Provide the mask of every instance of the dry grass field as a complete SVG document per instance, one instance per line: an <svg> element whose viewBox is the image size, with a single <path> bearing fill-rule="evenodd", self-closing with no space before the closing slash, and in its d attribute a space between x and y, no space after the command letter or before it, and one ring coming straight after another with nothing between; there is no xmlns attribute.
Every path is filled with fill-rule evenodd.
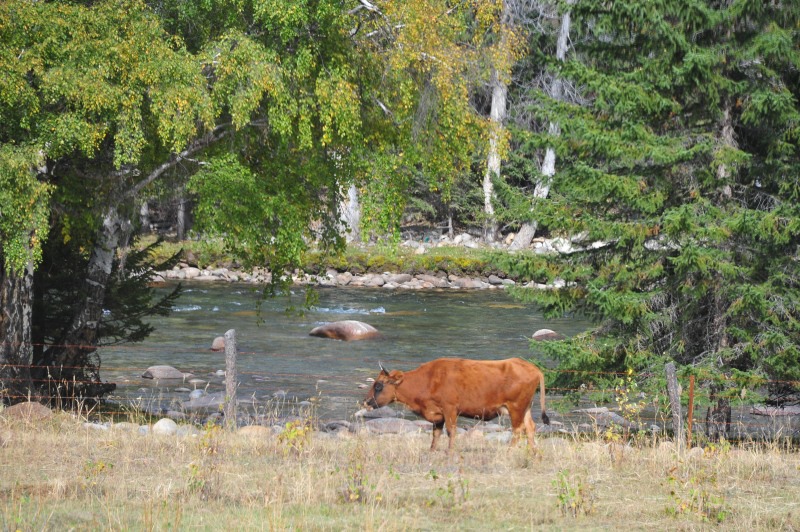
<svg viewBox="0 0 800 532"><path fill-rule="evenodd" d="M254 436L208 428L199 436L159 436L121 429L104 431L84 428L82 421L64 413L33 423L7 420L0 410L0 530L436 530L628 529L687 530L715 528L745 530L800 529L800 455L781 444L706 448L704 452L677 453L671 443L648 438L629 445L555 437L539 438L535 453L524 447L512 449L481 437L461 436L455 453L429 452L429 435L403 436L352 434L333 436L312 432L298 424L277 437L267 429Z"/></svg>

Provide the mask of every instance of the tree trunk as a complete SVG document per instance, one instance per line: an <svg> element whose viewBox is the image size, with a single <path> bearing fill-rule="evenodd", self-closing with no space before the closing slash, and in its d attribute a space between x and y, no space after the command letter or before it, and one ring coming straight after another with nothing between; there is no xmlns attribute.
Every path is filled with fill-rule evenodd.
<svg viewBox="0 0 800 532"><path fill-rule="evenodd" d="M717 442L727 440L731 423L731 411L730 400L719 395L722 390L721 386L714 384L710 388L709 393L711 403L707 411L705 428L708 439L712 442Z"/></svg>
<svg viewBox="0 0 800 532"><path fill-rule="evenodd" d="M140 231L143 233L151 233L151 222L149 204L146 198L142 203L140 210L140 221L141 227Z"/></svg>
<svg viewBox="0 0 800 532"><path fill-rule="evenodd" d="M492 97L490 117L491 129L489 144L489 150L487 162L487 169L483 181L484 203L484 212L486 219L484 226L484 236L487 242L492 242L496 239L498 228L493 204L494 194L494 188L492 180L500 176L500 160L499 147L503 125L506 115L507 93L507 85L500 77L498 71L493 68L492 77Z"/></svg>
<svg viewBox="0 0 800 532"><path fill-rule="evenodd" d="M98 329L103 312L103 305L115 255L121 243L126 242L132 228L130 222L121 215L117 204L112 203L106 210L87 269L83 284L84 301L82 306L75 316L64 338L55 345L49 347L43 354L42 366L47 366L48 373L39 377L52 381L50 393L52 397L59 397L68 401L81 396L95 397L114 390L115 384L102 384L99 379L99 361L90 356L96 352Z"/></svg>
<svg viewBox="0 0 800 532"><path fill-rule="evenodd" d="M360 221L361 211L358 190L354 184L351 184L348 189L346 197L343 198L340 204L344 226L345 233L344 235L347 242L356 242L361 240Z"/></svg>
<svg viewBox="0 0 800 532"><path fill-rule="evenodd" d="M176 237L178 241L183 241L185 236L186 228L186 200L182 195L178 200L177 215L176 228Z"/></svg>
<svg viewBox="0 0 800 532"><path fill-rule="evenodd" d="M33 351L32 338L33 264L30 260L21 272L12 271L6 272L1 250L0 253L0 397L12 403L21 401L29 395L31 391L30 365Z"/></svg>
<svg viewBox="0 0 800 532"><path fill-rule="evenodd" d="M547 147L542 167L542 178L536 183L533 196L536 200L546 198L549 194L552 177L555 173L555 150L551 147ZM562 15L556 50L556 59L562 63L565 59L568 46L569 33L571 24L571 15L569 10ZM514 250L525 249L530 245L538 227L538 221L532 220L523 224L509 249ZM550 87L549 96L556 101L561 101L564 97L563 81L560 77L555 77ZM550 135L555 136L560 135L560 129L557 122L550 122L548 130Z"/></svg>

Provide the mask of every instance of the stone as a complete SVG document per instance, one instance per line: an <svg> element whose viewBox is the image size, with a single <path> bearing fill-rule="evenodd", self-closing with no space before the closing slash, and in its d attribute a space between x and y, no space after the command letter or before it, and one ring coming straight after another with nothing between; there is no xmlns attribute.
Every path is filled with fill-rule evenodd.
<svg viewBox="0 0 800 532"><path fill-rule="evenodd" d="M385 277L385 281L388 283L393 283L400 284L405 283L411 281L413 277L410 274L402 273L400 274L391 274Z"/></svg>
<svg viewBox="0 0 800 532"><path fill-rule="evenodd" d="M371 287L380 287L385 284L385 280L382 275L373 274L365 276L364 286Z"/></svg>
<svg viewBox="0 0 800 532"><path fill-rule="evenodd" d="M495 285L502 285L503 283L503 279L493 274L489 275L488 279L487 279L490 284Z"/></svg>
<svg viewBox="0 0 800 532"><path fill-rule="evenodd" d="M375 338L381 336L377 329L370 325L356 320L342 320L344 321L331 322L314 328L309 334L311 336L335 339L347 341L361 340Z"/></svg>
<svg viewBox="0 0 800 532"><path fill-rule="evenodd" d="M224 351L225 347L225 339L222 335L214 338L211 347L211 351L219 352L220 351Z"/></svg>
<svg viewBox="0 0 800 532"><path fill-rule="evenodd" d="M532 335L532 339L537 341L560 340L564 339L564 336L552 330L548 329L539 329Z"/></svg>
<svg viewBox="0 0 800 532"><path fill-rule="evenodd" d="M171 366L165 365L156 365L148 368L142 375L143 378L154 379L158 380L165 379L179 379L183 380L193 375L189 373L184 373Z"/></svg>
<svg viewBox="0 0 800 532"><path fill-rule="evenodd" d="M225 396L225 392L219 392L211 394L206 394L198 398L193 398L189 401L181 403L182 409L186 411L209 410L218 410L224 404Z"/></svg>
<svg viewBox="0 0 800 532"><path fill-rule="evenodd" d="M182 270L186 279L194 279L200 276L201 272L201 270L195 267L188 267Z"/></svg>
<svg viewBox="0 0 800 532"><path fill-rule="evenodd" d="M177 434L178 428L177 424L174 420L167 418L163 418L156 422L153 426L151 430L153 434L160 435L166 435L168 436Z"/></svg>
<svg viewBox="0 0 800 532"><path fill-rule="evenodd" d="M198 389L191 391L189 395L190 399L198 399L205 395L205 391L201 389Z"/></svg>
<svg viewBox="0 0 800 532"><path fill-rule="evenodd" d="M353 415L357 418L360 417L368 419L385 418L394 418L399 416L398 412L392 408L387 406L371 409L364 409L360 410Z"/></svg>
<svg viewBox="0 0 800 532"><path fill-rule="evenodd" d="M38 402L22 402L3 409L0 413L7 418L31 422L42 420L52 417L53 413L50 409Z"/></svg>

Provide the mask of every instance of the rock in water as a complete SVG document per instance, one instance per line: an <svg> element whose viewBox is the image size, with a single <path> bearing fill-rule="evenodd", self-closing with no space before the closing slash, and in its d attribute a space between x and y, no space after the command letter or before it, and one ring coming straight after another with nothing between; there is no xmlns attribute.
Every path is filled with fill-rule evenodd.
<svg viewBox="0 0 800 532"><path fill-rule="evenodd" d="M343 321L331 322L313 329L309 334L312 336L342 340L347 341L368 339L378 337L380 334L373 326L356 320L345 320Z"/></svg>
<svg viewBox="0 0 800 532"><path fill-rule="evenodd" d="M184 373L171 366L166 365L150 366L142 375L143 378L154 379L160 380L161 379L183 379L192 375L190 374Z"/></svg>
<svg viewBox="0 0 800 532"><path fill-rule="evenodd" d="M552 330L548 329L539 329L532 335L532 339L537 341L556 340L560 340L564 339L564 336Z"/></svg>
<svg viewBox="0 0 800 532"><path fill-rule="evenodd" d="M217 352L224 351L225 349L225 340L223 336L217 336L213 341L211 346L211 350Z"/></svg>

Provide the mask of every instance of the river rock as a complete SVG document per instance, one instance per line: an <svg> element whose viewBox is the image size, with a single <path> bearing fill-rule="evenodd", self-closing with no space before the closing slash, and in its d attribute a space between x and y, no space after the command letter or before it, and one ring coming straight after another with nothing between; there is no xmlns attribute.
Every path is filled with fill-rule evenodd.
<svg viewBox="0 0 800 532"><path fill-rule="evenodd" d="M196 399L198 399L204 396L206 392L201 389L197 389L190 392L189 396L191 400Z"/></svg>
<svg viewBox="0 0 800 532"><path fill-rule="evenodd" d="M201 273L200 269L193 267L188 267L182 270L184 274L186 279L194 279L199 277Z"/></svg>
<svg viewBox="0 0 800 532"><path fill-rule="evenodd" d="M177 433L178 429L177 423L173 420L168 418L162 418L152 426L152 433L158 435L174 435Z"/></svg>
<svg viewBox="0 0 800 532"><path fill-rule="evenodd" d="M219 352L220 351L224 351L225 347L225 339L222 335L214 338L211 347L211 351Z"/></svg>
<svg viewBox="0 0 800 532"><path fill-rule="evenodd" d="M373 326L356 320L342 320L344 321L331 322L314 328L308 335L312 336L335 339L347 341L360 340L379 337L380 333Z"/></svg>
<svg viewBox="0 0 800 532"><path fill-rule="evenodd" d="M32 422L47 419L52 417L53 413L50 409L40 403L30 401L16 404L2 410L2 414L9 419L21 420L27 422Z"/></svg>
<svg viewBox="0 0 800 532"><path fill-rule="evenodd" d="M354 414L354 417L361 417L366 419L387 418L395 418L400 415L397 411L390 407L385 406L380 408L370 409L364 409L360 410Z"/></svg>
<svg viewBox="0 0 800 532"><path fill-rule="evenodd" d="M219 410L220 406L223 405L225 397L225 392L217 392L219 393L208 394L198 398L193 398L189 401L181 403L182 408L187 411L208 410Z"/></svg>
<svg viewBox="0 0 800 532"><path fill-rule="evenodd" d="M189 373L184 373L171 366L165 365L150 366L142 375L143 378L154 379L158 380L165 379L183 379L193 376Z"/></svg>
<svg viewBox="0 0 800 532"><path fill-rule="evenodd" d="M535 331L531 338L537 341L560 340L564 339L564 336L552 330L548 329L542 329Z"/></svg>

